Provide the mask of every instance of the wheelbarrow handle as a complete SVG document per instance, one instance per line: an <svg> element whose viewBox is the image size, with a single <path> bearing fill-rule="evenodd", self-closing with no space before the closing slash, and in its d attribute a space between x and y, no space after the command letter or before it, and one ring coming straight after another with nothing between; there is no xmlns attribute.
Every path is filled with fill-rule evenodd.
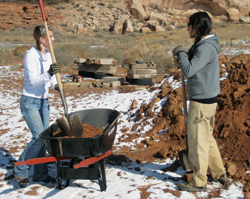
<svg viewBox="0 0 250 199"><path fill-rule="evenodd" d="M73 159L77 157L68 157L54 156L50 156L48 157L47 157L31 159L25 161L15 162L14 164L15 166L26 165L32 165L45 163L52 162L69 159ZM82 160L79 164L74 165L74 169L80 168L81 167L85 167L94 163L112 154L112 151L110 150L108 151L102 155L101 156L93 157L86 159Z"/></svg>
<svg viewBox="0 0 250 199"><path fill-rule="evenodd" d="M97 157L93 157L86 159L82 161L78 164L74 165L73 168L76 169L81 167L85 167L94 163L112 154L112 151L110 150L108 151L102 155Z"/></svg>
<svg viewBox="0 0 250 199"><path fill-rule="evenodd" d="M25 161L15 162L14 164L15 166L26 165L26 164L28 165L32 165L45 163L58 161L68 159L73 159L77 157L67 157L53 156L49 156L51 157L46 157L40 158L30 159Z"/></svg>

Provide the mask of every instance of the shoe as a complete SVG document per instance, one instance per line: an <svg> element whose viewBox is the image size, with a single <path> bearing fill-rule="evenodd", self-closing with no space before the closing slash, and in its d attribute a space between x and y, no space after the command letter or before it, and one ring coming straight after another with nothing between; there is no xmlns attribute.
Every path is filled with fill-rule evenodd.
<svg viewBox="0 0 250 199"><path fill-rule="evenodd" d="M24 187L28 185L29 183L29 179L25 177L21 177L17 176L13 171L14 176L18 182L20 187Z"/></svg>
<svg viewBox="0 0 250 199"><path fill-rule="evenodd" d="M222 174L218 180L222 185L226 185L230 183L230 179L228 178L226 174Z"/></svg>
<svg viewBox="0 0 250 199"><path fill-rule="evenodd" d="M182 191L193 192L205 192L207 189L206 185L205 187L196 187L192 185L189 183L182 183L178 185L180 190Z"/></svg>
<svg viewBox="0 0 250 199"><path fill-rule="evenodd" d="M50 176L48 176L45 180L41 180L46 183L51 183L49 182L54 183L56 182L56 179Z"/></svg>
<svg viewBox="0 0 250 199"><path fill-rule="evenodd" d="M54 183L56 182L56 179L50 176L49 175L46 179L42 180L41 181L45 183L51 183L49 182ZM38 182L38 180L33 180L34 182Z"/></svg>

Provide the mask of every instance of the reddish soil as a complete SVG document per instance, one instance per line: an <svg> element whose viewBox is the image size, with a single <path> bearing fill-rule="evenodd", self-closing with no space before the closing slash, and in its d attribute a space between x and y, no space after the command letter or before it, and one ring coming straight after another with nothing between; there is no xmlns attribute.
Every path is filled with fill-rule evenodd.
<svg viewBox="0 0 250 199"><path fill-rule="evenodd" d="M246 171L250 171L249 167L250 165L250 80L250 55L240 55L236 57L223 55L219 56L220 68L221 77L224 77L227 72L228 78L221 83L221 93L219 99L216 116L216 125L214 131L214 136L218 144L228 176L234 180L242 182L244 186L244 192L250 192L250 175L246 174ZM158 96L148 104L141 104L140 110L134 115L130 116L130 121L135 116L135 121L139 121L131 129L125 128L121 130L123 134L120 138L120 142L133 142L137 143L136 146L137 150L133 151L129 147L125 147L121 150L115 151L115 155L125 156L133 161L142 162L151 162L157 159L172 158L170 159L178 158L178 152L186 148L185 132L184 125L184 118L182 114L182 92L181 88L174 90L166 82L159 88L151 87L151 90L159 89L160 91ZM160 114L156 115L152 112L152 108L156 102L166 96L168 94L168 99L162 109ZM148 123L147 119L155 117L153 121L153 128L145 134L139 134L140 130ZM173 69L169 74L175 76L175 79L180 81L180 73L177 69ZM157 134L160 130L168 128L170 125L170 129L159 136ZM129 109L131 110L138 104L134 101ZM136 139L140 137L145 138L142 142L136 142ZM213 191L212 196L217 195ZM177 169L172 167L172 170Z"/></svg>
<svg viewBox="0 0 250 199"><path fill-rule="evenodd" d="M0 15L2 18L0 21L0 30L7 30L13 27L18 28L29 28L33 29L37 24L38 19L40 22L42 19L39 4L35 5L31 4L22 4L24 5L5 3L1 3L0 10ZM61 12L54 7L45 5L44 6L44 10L46 10L46 19L49 26L53 25L54 26L58 26L62 21L64 17L64 16L59 13Z"/></svg>
<svg viewBox="0 0 250 199"><path fill-rule="evenodd" d="M186 148L185 132L184 125L184 118L182 114L182 92L181 88L173 90L166 80L161 87L157 87L153 86L149 87L149 91L159 90L159 94L148 104L140 104L140 109L134 115L129 115L130 111L139 104L135 101L133 101L128 111L129 121L133 119L137 121L131 129L125 127L121 129L122 136L119 137L119 142L134 142L136 150L132 150L130 146L117 150L113 146L113 155L108 158L112 158L112 164L121 165L123 161L130 160L139 163L152 162L156 160L162 160L168 158L177 159L176 163L170 168L166 168L165 171L170 170L174 171L179 166L178 161L178 152ZM214 132L214 136L218 144L229 177L236 181L242 182L244 187L243 190L246 194L250 191L250 175L245 173L250 170L250 110L250 55L240 55L235 57L223 55L219 56L221 77L224 77L226 73L228 78L221 82L221 92L219 99L216 116L216 122ZM101 94L105 91L108 92L113 89L123 90L123 92L133 92L134 90L128 87L136 87L136 85L125 85L115 88L88 88L73 86L65 87L65 95L68 96L72 95L77 97L81 94L86 94L95 92ZM168 94L168 99L159 114L152 113L152 108L156 102L165 97ZM144 134L140 134L146 124L150 123L146 120L155 117L152 122L153 128ZM180 81L180 72L176 69L171 69L169 76L174 76L177 81ZM6 85L6 89L10 86L9 82L3 79L0 84ZM165 76L160 75L153 81L158 82L163 80ZM215 191L210 193L211 197L218 197L219 193ZM13 80L19 83L21 91L23 80ZM160 135L157 135L160 131L171 127ZM67 71L67 73L77 74L77 71ZM119 68L118 71L124 74L123 68ZM144 138L141 142L137 142L138 138ZM50 91L55 93L59 96L58 92ZM18 71L24 69L14 69ZM119 125L123 122L119 120ZM120 89L126 87L129 89ZM184 176L188 179L188 175ZM90 131L95 133L95 130ZM147 192L142 193L147 195Z"/></svg>
<svg viewBox="0 0 250 199"><path fill-rule="evenodd" d="M82 138L90 138L102 135L103 133L103 132L100 128L84 123L83 125L82 123L83 129L83 133ZM74 136L65 136L65 133L60 130L62 129L58 128L56 132L53 132L53 137L57 137L70 138L74 138Z"/></svg>

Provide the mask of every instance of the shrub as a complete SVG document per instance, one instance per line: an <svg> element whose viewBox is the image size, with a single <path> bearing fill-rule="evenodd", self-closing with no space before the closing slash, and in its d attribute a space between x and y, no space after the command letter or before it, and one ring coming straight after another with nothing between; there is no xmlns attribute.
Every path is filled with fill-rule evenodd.
<svg viewBox="0 0 250 199"><path fill-rule="evenodd" d="M166 54L166 49L164 49L164 47L159 44L150 44L142 43L144 44L140 44L133 46L124 52L124 58L123 62L125 66L127 66L131 63L135 63L136 61L149 62L153 61L152 62L156 63L158 72L161 73L166 73L169 69L174 67L172 58L173 57Z"/></svg>
<svg viewBox="0 0 250 199"><path fill-rule="evenodd" d="M120 50L114 49L112 48L108 50L108 58L114 58L120 66L121 65L123 64L124 55L123 57L123 52Z"/></svg>
<svg viewBox="0 0 250 199"><path fill-rule="evenodd" d="M90 47L89 45L79 44L57 44L59 45L55 45L55 54L57 61L58 64L61 65L67 66L71 66L71 65L77 58L81 57L85 57L85 53Z"/></svg>
<svg viewBox="0 0 250 199"><path fill-rule="evenodd" d="M31 47L32 46L20 45L22 46L17 46L14 50L14 55L20 57L20 58L24 58L26 54L26 51L30 49Z"/></svg>
<svg viewBox="0 0 250 199"><path fill-rule="evenodd" d="M99 2L98 5L103 6L105 6L105 3L101 2Z"/></svg>
<svg viewBox="0 0 250 199"><path fill-rule="evenodd" d="M96 32L100 32L101 31L99 27L97 27L92 31Z"/></svg>

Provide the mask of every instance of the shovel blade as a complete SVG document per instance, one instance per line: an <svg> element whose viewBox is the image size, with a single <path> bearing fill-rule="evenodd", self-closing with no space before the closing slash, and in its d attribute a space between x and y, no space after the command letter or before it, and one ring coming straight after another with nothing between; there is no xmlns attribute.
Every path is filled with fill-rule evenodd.
<svg viewBox="0 0 250 199"><path fill-rule="evenodd" d="M65 136L70 136L70 137L74 136L73 132L71 131L70 126L68 120L65 116L65 114L63 117L56 120L57 123L62 132Z"/></svg>
<svg viewBox="0 0 250 199"><path fill-rule="evenodd" d="M69 125L71 130L75 137L80 138L82 137L84 129L83 130L83 126L78 114L76 113L77 114L69 115L68 117Z"/></svg>

